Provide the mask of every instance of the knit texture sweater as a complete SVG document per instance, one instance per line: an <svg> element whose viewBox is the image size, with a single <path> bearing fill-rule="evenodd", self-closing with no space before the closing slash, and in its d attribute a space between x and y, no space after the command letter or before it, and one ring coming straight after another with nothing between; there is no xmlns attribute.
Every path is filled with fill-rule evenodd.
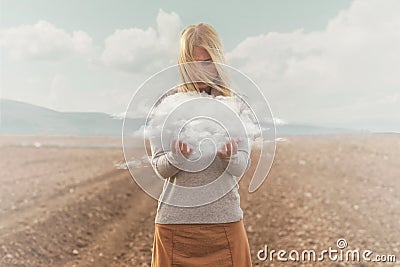
<svg viewBox="0 0 400 267"><path fill-rule="evenodd" d="M240 206L240 196L238 192L239 187L238 183L239 179L250 166L250 149L239 142L238 147L238 151L230 157L220 157L216 156L210 160L211 164L204 169L196 172L187 171L180 167L184 159L175 154L170 151L164 151L161 144L158 140L162 138L151 138L150 142L152 153L152 158L151 162L154 169L158 176L165 179L163 189L158 201L157 211L155 219L155 223L162 224L189 224L222 223L235 222L243 219L243 212ZM218 90L212 89L210 93L214 96L219 95ZM193 206L187 203L206 203ZM201 187L208 184L207 188Z"/></svg>

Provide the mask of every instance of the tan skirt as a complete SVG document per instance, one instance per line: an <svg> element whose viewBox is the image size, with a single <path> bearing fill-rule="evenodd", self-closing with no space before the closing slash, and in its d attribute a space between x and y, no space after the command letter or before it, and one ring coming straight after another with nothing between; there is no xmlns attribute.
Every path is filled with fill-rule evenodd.
<svg viewBox="0 0 400 267"><path fill-rule="evenodd" d="M252 267L251 255L246 231L242 220L236 222L212 224L155 224L155 231L151 267L189 267L205 266L209 267L213 266L218 267Z"/></svg>

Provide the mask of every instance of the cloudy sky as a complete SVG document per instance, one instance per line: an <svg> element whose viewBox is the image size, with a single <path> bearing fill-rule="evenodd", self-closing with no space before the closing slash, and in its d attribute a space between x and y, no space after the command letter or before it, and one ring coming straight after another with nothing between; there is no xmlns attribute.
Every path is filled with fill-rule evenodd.
<svg viewBox="0 0 400 267"><path fill-rule="evenodd" d="M400 0L345 0L325 1L315 0L291 1L287 0L233 1L103 1L1 0L0 23L1 98L18 100L62 111L98 111L113 114L124 112L134 92L148 77L164 68L176 63L179 33L187 25L202 22L210 23L219 33L223 42L228 63L250 77L261 89L268 101L275 117L288 122L295 122L378 131L400 131L400 15Z"/></svg>

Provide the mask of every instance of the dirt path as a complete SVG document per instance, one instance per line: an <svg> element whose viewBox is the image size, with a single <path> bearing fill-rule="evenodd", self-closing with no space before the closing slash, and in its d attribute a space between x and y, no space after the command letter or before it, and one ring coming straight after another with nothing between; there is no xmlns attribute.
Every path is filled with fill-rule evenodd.
<svg viewBox="0 0 400 267"><path fill-rule="evenodd" d="M86 148L48 148L11 147L2 149L0 156L6 158L2 163L2 185L0 189L0 266L150 266L155 214L157 202L142 191L132 179L128 170L115 169L114 163L123 161L122 152L118 149L104 148L100 149ZM400 263L400 230L398 226L400 219L400 137L389 135L374 136L309 137L289 137L287 142L279 142L273 166L265 183L253 195L247 192L249 177L242 178L240 185L241 205L244 212L244 222L247 230L254 266L376 266L378 263L329 261L326 257L323 262L279 262L275 256L274 261L257 259L257 253L267 245L269 250L296 250L313 249L318 253L330 247L337 250L336 241L343 237L349 246L345 249L368 249L377 254L393 254ZM394 266L394 263L383 263L379 266ZM58 158L53 162L48 160L52 158Z"/></svg>

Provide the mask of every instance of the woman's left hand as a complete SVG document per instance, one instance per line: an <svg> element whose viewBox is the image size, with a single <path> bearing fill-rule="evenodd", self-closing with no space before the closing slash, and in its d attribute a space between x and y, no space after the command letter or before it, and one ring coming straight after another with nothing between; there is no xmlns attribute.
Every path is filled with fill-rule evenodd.
<svg viewBox="0 0 400 267"><path fill-rule="evenodd" d="M231 139L222 146L221 150L217 151L217 156L220 157L230 157L235 154L236 154L238 150L238 146L237 143L238 141Z"/></svg>

